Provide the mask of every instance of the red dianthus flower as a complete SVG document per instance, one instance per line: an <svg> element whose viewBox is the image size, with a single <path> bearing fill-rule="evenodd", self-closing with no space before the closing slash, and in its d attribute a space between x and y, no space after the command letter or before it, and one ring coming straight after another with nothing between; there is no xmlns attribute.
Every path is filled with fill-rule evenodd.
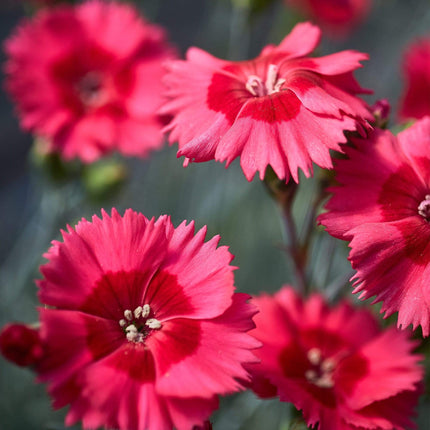
<svg viewBox="0 0 430 430"><path fill-rule="evenodd" d="M402 97L399 113L400 118L405 120L413 118L419 119L430 114L430 38L426 39L421 39L416 41L408 47L406 54L404 58L403 67L407 86Z"/></svg>
<svg viewBox="0 0 430 430"><path fill-rule="evenodd" d="M355 308L344 302L330 309L321 296L316 294L305 301L290 287L285 287L273 296L263 295L253 300L261 312L255 317L256 329L251 332L264 346L255 352L261 360L261 364L252 365L253 388L260 397L279 396L281 401L291 402L302 411L307 424L320 430L400 430L414 425L410 420L420 393L420 382L423 372L417 362L421 357L410 352L416 345L407 338L406 332L399 332L394 327L383 332L369 311Z"/></svg>
<svg viewBox="0 0 430 430"><path fill-rule="evenodd" d="M92 0L75 6L65 5L48 10L42 10L32 19L21 24L15 33L6 43L6 52L9 58L6 64L7 88L16 103L23 127L47 139L51 150L59 152L65 159L79 158L86 162L91 162L108 153L117 150L126 155L146 156L150 150L160 147L163 140L161 129L163 124L156 113L161 101L161 78L163 70L163 61L174 56L172 48L167 44L163 29L142 19L131 5Z"/></svg>
<svg viewBox="0 0 430 430"><path fill-rule="evenodd" d="M430 331L430 186L430 118L424 118L396 136L387 131L376 130L368 140L355 140L357 148L346 148L348 159L335 161L336 178L340 185L329 189L333 194L326 207L327 212L319 217L319 222L325 226L331 235L349 241L351 250L349 258L356 271L354 292L361 292L360 298L365 299L376 295L375 302L383 301L381 312L386 312L386 316L398 311L398 326L404 328L412 323L414 329L421 324L424 336L428 336Z"/></svg>
<svg viewBox="0 0 430 430"><path fill-rule="evenodd" d="M332 167L329 149L341 150L339 143L346 141L343 131L359 128L372 118L365 103L354 95L364 91L354 79L352 72L360 66L359 60L367 59L367 55L352 51L345 51L319 58L304 57L319 43L320 33L318 28L307 23L297 25L278 47L268 45L256 59L242 62L231 62L218 59L197 48L188 49L186 61L172 61L167 63L169 72L165 79L168 89L165 94L170 99L160 111L165 114L171 114L175 117L166 129L171 131L169 139L171 143L178 141L179 147L178 156L184 156L191 161L226 160L228 166L238 155L244 174L251 181L257 171L264 177L266 167L270 164L279 178L288 180L291 175L297 183L299 167L308 177L312 169L312 161L324 168Z"/></svg>
<svg viewBox="0 0 430 430"><path fill-rule="evenodd" d="M286 0L287 3L300 10L309 18L316 21L320 25L335 35L344 35L350 32L356 25L362 21L369 11L371 3L370 0Z"/></svg>
<svg viewBox="0 0 430 430"><path fill-rule="evenodd" d="M36 368L41 381L47 381L56 408L71 405L65 421L68 426L82 419L84 429L103 427L125 430L163 430L174 428L188 430L195 425L203 425L208 416L217 406L217 395L233 392L241 388L240 380L248 380L248 375L242 365L256 360L251 351L258 343L245 332L253 328L254 307L247 303L248 295L234 294L232 256L225 245L217 248L219 236L205 243L205 227L194 236L194 225L182 223L175 229L167 216L150 220L129 209L122 218L114 209L111 217L103 211L103 219L93 216L92 223L83 219L75 228L63 233L64 243L55 241L45 257L50 261L40 268L45 278L39 282L41 302L49 307L40 310L41 334L46 352Z"/></svg>

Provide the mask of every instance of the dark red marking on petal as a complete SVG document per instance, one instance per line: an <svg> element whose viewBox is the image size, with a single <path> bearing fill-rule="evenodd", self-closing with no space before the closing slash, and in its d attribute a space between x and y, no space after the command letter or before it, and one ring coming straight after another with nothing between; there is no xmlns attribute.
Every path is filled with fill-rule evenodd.
<svg viewBox="0 0 430 430"><path fill-rule="evenodd" d="M121 349L111 355L111 357L107 358L106 364L121 372L127 373L131 379L142 383L155 381L156 375L154 357L150 350L146 347L144 343L138 343L128 342Z"/></svg>
<svg viewBox="0 0 430 430"><path fill-rule="evenodd" d="M244 75L243 79L239 76L236 78L231 75L239 72L243 73L238 66L229 66L224 69L228 74L222 73L214 73L210 84L208 88L207 97L207 104L208 108L214 111L223 113L228 121L233 124L238 114L244 103L254 96L246 89L246 83L247 79Z"/></svg>
<svg viewBox="0 0 430 430"><path fill-rule="evenodd" d="M164 323L161 329L157 332L153 332L152 336L148 341L148 346L152 349L157 348L159 352L155 353L157 359L157 367L162 375L166 374L172 365L181 361L192 354L199 347L201 335L200 321L182 318L178 318Z"/></svg>
<svg viewBox="0 0 430 430"><path fill-rule="evenodd" d="M430 262L430 249L427 250L430 239L430 225L428 221L418 213L418 207L428 193L430 195L430 186L425 185L411 166L407 164L403 164L396 172L391 175L382 186L380 195L378 202L381 206L381 213L385 222L399 221L406 218L410 217L410 222L398 223L396 226L401 233L405 240L404 252L405 256L412 259L416 264L425 265ZM417 158L416 161L421 171L430 170L430 160L426 158Z"/></svg>
<svg viewBox="0 0 430 430"><path fill-rule="evenodd" d="M246 104L240 115L242 117L250 117L254 119L268 123L273 123L287 121L295 118L299 113L301 106L300 100L296 97L292 91L288 90L282 91L263 97L255 97Z"/></svg>
<svg viewBox="0 0 430 430"><path fill-rule="evenodd" d="M91 314L118 321L124 317L124 311L128 309L132 311L137 307L142 305L142 300L143 294L149 282L148 273L140 271L121 272L107 272L97 283L92 292L84 303L80 306L79 310Z"/></svg>
<svg viewBox="0 0 430 430"><path fill-rule="evenodd" d="M117 322L124 317L124 310L134 311L140 305L149 304L154 315L150 316L163 319L173 315L192 313L193 309L189 299L184 295L182 287L178 284L176 276L163 271L156 272L150 280L150 272L137 271L122 272L107 272L99 281L87 299L78 309L84 312L109 319L113 319Z"/></svg>
<svg viewBox="0 0 430 430"><path fill-rule="evenodd" d="M338 365L334 374L335 382L336 386L341 389L343 393L347 395L353 392L355 386L358 381L366 377L368 373L368 364L366 360L361 354L355 354L343 360L341 360Z"/></svg>

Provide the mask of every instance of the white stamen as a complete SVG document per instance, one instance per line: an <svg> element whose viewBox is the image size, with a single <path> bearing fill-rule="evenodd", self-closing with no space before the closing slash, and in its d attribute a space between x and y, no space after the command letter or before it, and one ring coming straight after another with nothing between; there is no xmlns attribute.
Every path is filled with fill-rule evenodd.
<svg viewBox="0 0 430 430"><path fill-rule="evenodd" d="M122 327L124 327L127 323L125 319L121 319L119 322L119 325Z"/></svg>
<svg viewBox="0 0 430 430"><path fill-rule="evenodd" d="M143 304L142 313L142 318L147 318L149 316L150 312L150 306L149 304L145 304L144 306Z"/></svg>
<svg viewBox="0 0 430 430"><path fill-rule="evenodd" d="M133 314L131 310L125 310L124 313L125 318L129 321L131 321L133 318Z"/></svg>
<svg viewBox="0 0 430 430"><path fill-rule="evenodd" d="M126 333L126 337L128 341L135 341L139 334L136 327L132 324L133 325L130 325L125 329Z"/></svg>
<svg viewBox="0 0 430 430"><path fill-rule="evenodd" d="M133 313L135 318L138 319L139 319L142 314L142 307L140 306L138 306L134 311Z"/></svg>
<svg viewBox="0 0 430 430"><path fill-rule="evenodd" d="M161 322L154 318L151 318L146 321L145 325L152 329L160 329L161 327Z"/></svg>
<svg viewBox="0 0 430 430"><path fill-rule="evenodd" d="M263 83L259 76L254 75L250 75L248 78L245 88L253 95L256 96L260 96L263 94L260 94Z"/></svg>
<svg viewBox="0 0 430 430"><path fill-rule="evenodd" d="M321 351L317 348L312 348L308 351L307 356L307 357L311 364L316 365L320 364L321 360Z"/></svg>
<svg viewBox="0 0 430 430"><path fill-rule="evenodd" d="M312 370L308 370L305 372L305 376L308 381L312 382L316 380L317 379L317 375L316 371Z"/></svg>
<svg viewBox="0 0 430 430"><path fill-rule="evenodd" d="M334 386L334 382L330 374L324 374L319 378L314 381L312 381L314 384L321 388L331 388Z"/></svg>
<svg viewBox="0 0 430 430"><path fill-rule="evenodd" d="M327 358L329 359L325 359L321 364L321 370L325 373L329 373L333 371L335 369L336 363L333 359Z"/></svg>
<svg viewBox="0 0 430 430"><path fill-rule="evenodd" d="M282 86L286 81L286 79L278 79L275 84L273 88L272 94L274 92L278 92L280 91Z"/></svg>
<svg viewBox="0 0 430 430"><path fill-rule="evenodd" d="M266 80L265 84L268 92L270 94L275 91L274 90L275 86L277 85L277 80L278 68L275 64L270 64L267 71Z"/></svg>
<svg viewBox="0 0 430 430"><path fill-rule="evenodd" d="M430 217L430 195L426 195L424 200L419 204L418 209L418 214L422 216L428 221Z"/></svg>
<svg viewBox="0 0 430 430"><path fill-rule="evenodd" d="M270 95L281 90L282 85L287 81L283 78L278 79L278 65L270 64L267 70L265 83L258 75L249 75L245 87L253 96L261 97L263 96Z"/></svg>
<svg viewBox="0 0 430 430"><path fill-rule="evenodd" d="M329 358L322 360L322 354L320 348L312 348L307 352L307 357L310 363L314 366L319 366L315 368L307 370L305 373L305 378L311 383L321 388L332 388L334 385L334 381L332 377L337 363L337 361L332 358Z"/></svg>

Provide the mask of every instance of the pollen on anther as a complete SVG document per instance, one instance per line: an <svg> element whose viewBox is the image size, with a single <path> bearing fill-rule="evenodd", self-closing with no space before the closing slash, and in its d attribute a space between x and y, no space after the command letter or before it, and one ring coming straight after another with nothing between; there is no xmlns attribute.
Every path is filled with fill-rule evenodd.
<svg viewBox="0 0 430 430"><path fill-rule="evenodd" d="M139 334L137 328L132 324L125 329L126 333L126 337L128 341L135 341Z"/></svg>
<svg viewBox="0 0 430 430"><path fill-rule="evenodd" d="M312 382L317 379L317 375L316 371L312 370L308 370L305 372L305 376L308 381Z"/></svg>
<svg viewBox="0 0 430 430"><path fill-rule="evenodd" d="M320 364L321 360L321 351L317 348L312 348L308 351L307 356L307 357L311 364L316 365Z"/></svg>
<svg viewBox="0 0 430 430"><path fill-rule="evenodd" d="M133 318L133 314L131 310L125 310L124 313L125 318L129 321L131 321Z"/></svg>
<svg viewBox="0 0 430 430"><path fill-rule="evenodd" d="M144 306L143 304L142 311L142 315L140 315L144 318L147 318L149 316L150 312L150 306L149 304L145 304Z"/></svg>
<svg viewBox="0 0 430 430"><path fill-rule="evenodd" d="M152 329L160 329L161 327L161 322L154 318L151 318L146 321L145 325Z"/></svg>
<svg viewBox="0 0 430 430"><path fill-rule="evenodd" d="M125 327L125 326L127 323L125 319L121 319L119 322L119 324L121 327Z"/></svg>
<svg viewBox="0 0 430 430"><path fill-rule="evenodd" d="M138 319L139 319L142 314L142 307L140 306L138 306L134 311L133 313L135 318Z"/></svg>
<svg viewBox="0 0 430 430"><path fill-rule="evenodd" d="M326 373L332 372L335 368L336 367L336 363L333 359L327 358L329 359L325 359L321 364L321 370Z"/></svg>

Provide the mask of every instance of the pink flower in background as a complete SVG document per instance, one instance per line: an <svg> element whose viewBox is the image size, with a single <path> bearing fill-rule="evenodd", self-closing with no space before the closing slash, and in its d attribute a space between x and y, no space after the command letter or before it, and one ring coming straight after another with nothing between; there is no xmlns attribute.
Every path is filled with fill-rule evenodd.
<svg viewBox="0 0 430 430"><path fill-rule="evenodd" d="M248 375L242 365L256 360L251 350L259 344L245 332L253 328L254 306L247 303L248 295L234 293L232 257L226 246L217 247L219 236L205 242L206 227L194 234L194 225L183 223L175 229L168 216L150 220L129 209L122 218L114 209L111 217L103 211L103 218L93 217L91 222L84 219L74 228L62 233L64 242L55 241L45 257L50 261L40 268L44 278L39 282L41 302L49 307L40 309L41 335L47 351L37 367L40 381L47 381L56 408L71 405L65 421L68 426L81 420L85 429L99 428L162 430L171 429L188 430L195 425L205 426L204 422L217 406L217 395L230 393L241 389L240 380L249 380Z"/></svg>
<svg viewBox="0 0 430 430"><path fill-rule="evenodd" d="M0 351L3 356L10 361L19 366L30 366L36 364L39 359L43 356L43 347L38 330L35 329L27 325L18 323L12 323L4 326L0 333Z"/></svg>
<svg viewBox="0 0 430 430"><path fill-rule="evenodd" d="M404 59L403 66L406 83L406 88L401 100L399 114L400 118L404 120L413 118L418 119L430 114L430 38L417 40L408 47Z"/></svg>
<svg viewBox="0 0 430 430"><path fill-rule="evenodd" d="M375 302L383 302L381 310L387 316L398 311L398 326L404 328L412 323L414 329L421 324L424 336L428 336L430 331L430 143L430 118L424 118L395 137L388 131L375 131L368 140L355 140L357 148L346 148L348 159L335 161L336 178L340 185L330 189L333 195L326 206L327 212L319 217L319 222L325 226L330 234L341 239L350 241L350 260L356 272L354 293L361 292L360 298L364 299L375 296Z"/></svg>
<svg viewBox="0 0 430 430"><path fill-rule="evenodd" d="M267 46L256 59L242 62L231 62L218 59L197 48L188 49L186 61L168 61L168 73L165 79L167 87L166 95L169 99L160 111L164 114L170 114L175 117L166 128L170 133L169 142L179 142L178 156L185 156L187 160L201 162L213 159L227 162L227 167L238 155L244 174L251 181L256 172L263 178L268 164L272 167L279 178L287 180L291 177L298 183L298 169L302 169L307 177L312 173L312 161L324 168L333 167L329 149L341 151L340 143L346 141L343 130L362 130L372 118L365 103L354 95L364 92L353 77L353 71L360 66L360 61L367 59L367 55L353 51L345 51L319 58L306 57L318 44L320 37L320 29L308 23L298 24L279 46Z"/></svg>
<svg viewBox="0 0 430 430"><path fill-rule="evenodd" d="M326 30L334 35L345 36L364 19L369 12L371 4L371 0L286 0L286 3L301 11L308 19L314 20Z"/></svg>
<svg viewBox="0 0 430 430"><path fill-rule="evenodd" d="M424 373L417 362L422 358L411 353L416 344L409 340L406 332L400 332L393 328L383 331L379 328L376 320L368 310L355 308L345 301L330 309L320 294L315 294L304 301L291 287L285 287L273 296L264 294L253 300L260 312L255 316L256 328L250 333L263 343L263 347L255 351L262 363L250 366L254 377L252 387L260 397L279 396L281 401L291 402L302 411L308 425L319 430L394 430L414 427L410 419L420 393L420 381Z"/></svg>
<svg viewBox="0 0 430 430"><path fill-rule="evenodd" d="M53 9L40 11L33 19L23 22L6 43L6 52L9 58L6 64L7 88L16 103L22 126L48 140L51 151L57 151L66 159L79 158L85 162L91 162L106 154L116 150L126 155L146 156L150 150L160 147L163 140L161 130L162 124L155 112L161 101L161 79L163 72L163 61L174 56L172 48L168 45L163 28L145 22L131 5L93 0L75 6L65 5Z"/></svg>

